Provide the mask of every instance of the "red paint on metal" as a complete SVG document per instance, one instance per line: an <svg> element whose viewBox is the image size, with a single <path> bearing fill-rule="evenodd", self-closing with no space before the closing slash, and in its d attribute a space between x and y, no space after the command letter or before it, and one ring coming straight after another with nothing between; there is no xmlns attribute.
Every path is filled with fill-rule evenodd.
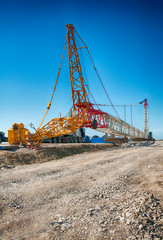
<svg viewBox="0 0 163 240"><path fill-rule="evenodd" d="M147 106L148 106L147 99L145 99L144 102L144 107Z"/></svg>

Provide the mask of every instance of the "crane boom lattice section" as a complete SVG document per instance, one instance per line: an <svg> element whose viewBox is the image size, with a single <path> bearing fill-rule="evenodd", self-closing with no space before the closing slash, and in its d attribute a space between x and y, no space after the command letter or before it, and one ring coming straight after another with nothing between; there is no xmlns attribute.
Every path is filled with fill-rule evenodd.
<svg viewBox="0 0 163 240"><path fill-rule="evenodd" d="M69 64L69 70L71 85L72 94L73 106L74 106L77 104L87 104L88 100L88 96L86 91L85 89L82 72L81 66L77 49L76 44L74 37L74 28L72 24L68 24L70 25L67 25L68 39L68 46Z"/></svg>
<svg viewBox="0 0 163 240"><path fill-rule="evenodd" d="M97 130L104 133L111 135L119 136L123 136L137 138L143 138L147 139L148 137L148 132L144 132L134 127L122 120L109 114L106 114L105 116L106 128L105 126L101 127L97 125Z"/></svg>

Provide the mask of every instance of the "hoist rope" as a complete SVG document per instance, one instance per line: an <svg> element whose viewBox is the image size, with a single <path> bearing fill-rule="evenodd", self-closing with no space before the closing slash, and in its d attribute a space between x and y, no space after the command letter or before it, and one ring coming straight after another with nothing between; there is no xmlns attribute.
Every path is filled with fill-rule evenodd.
<svg viewBox="0 0 163 240"><path fill-rule="evenodd" d="M43 118L38 128L37 127L37 132L39 130L48 112L50 108L51 104L54 94L54 93L56 89L57 84L59 77L61 69L61 67L62 63L65 50L66 42L67 42L68 34L66 34L66 38L65 41L62 55L60 64L56 80L54 88L52 94L50 101L47 106L47 108Z"/></svg>
<svg viewBox="0 0 163 240"><path fill-rule="evenodd" d="M76 37L75 38L75 34L74 36L76 41L79 46L77 49L80 49L80 53L81 59L83 61L81 61L84 72L84 73L86 80L86 82L83 78L84 83L88 90L88 92L92 98L95 104L93 105L96 105L99 110L98 104L96 102L94 97L93 96L93 95L90 90L88 83L88 79L86 73L83 59L82 54L82 50L81 52L82 47L80 47L80 45ZM89 100L89 97L88 98Z"/></svg>
<svg viewBox="0 0 163 240"><path fill-rule="evenodd" d="M136 106L140 104L138 103L136 104L127 104L119 105L115 105L101 104L97 104L95 105L102 106L114 106L118 107L131 106ZM94 104L93 103L93 105L94 105Z"/></svg>
<svg viewBox="0 0 163 240"><path fill-rule="evenodd" d="M86 73L85 67L83 59L82 52L81 50L83 49L81 48L79 43L78 40L74 34L74 37L79 47L76 48L80 50L80 52L81 64L82 64L85 77L85 81L86 85L85 83L86 87L88 84L88 79Z"/></svg>

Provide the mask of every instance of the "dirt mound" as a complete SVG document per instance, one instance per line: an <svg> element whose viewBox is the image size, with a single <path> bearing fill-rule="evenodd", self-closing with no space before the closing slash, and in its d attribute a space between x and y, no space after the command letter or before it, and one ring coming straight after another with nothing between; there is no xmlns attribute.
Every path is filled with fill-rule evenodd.
<svg viewBox="0 0 163 240"><path fill-rule="evenodd" d="M65 157L83 153L86 152L91 152L108 149L114 146L111 144L56 144L43 144L40 149L41 150L34 150L22 148L15 151L3 151L0 156L0 168L11 168L15 166L16 165L20 165L37 163L41 163L54 160L60 159Z"/></svg>

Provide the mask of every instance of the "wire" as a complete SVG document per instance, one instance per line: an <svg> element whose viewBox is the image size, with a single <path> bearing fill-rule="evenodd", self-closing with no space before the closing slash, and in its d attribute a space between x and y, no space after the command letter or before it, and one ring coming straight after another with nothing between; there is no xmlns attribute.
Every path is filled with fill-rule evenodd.
<svg viewBox="0 0 163 240"><path fill-rule="evenodd" d="M80 51L80 55L83 69L86 81L86 85L88 85L88 79L86 74L85 67L82 54L82 48L81 48L79 43L78 40L74 34L74 36L76 41L79 47L77 49L81 50Z"/></svg>
<svg viewBox="0 0 163 240"><path fill-rule="evenodd" d="M131 126L133 126L133 122L132 111L132 105L130 105L131 117Z"/></svg>
<svg viewBox="0 0 163 240"><path fill-rule="evenodd" d="M137 104L133 104L119 105L115 105L101 104L97 104L95 105L102 106L114 106L118 107L131 106L136 106L140 104L138 102Z"/></svg>
<svg viewBox="0 0 163 240"><path fill-rule="evenodd" d="M87 87L87 88L89 92L89 93L91 96L95 104L91 104L94 105L96 105L98 109L99 109L98 105L95 100L95 99L92 94L88 86ZM85 82L85 81L84 80L84 82Z"/></svg>
<svg viewBox="0 0 163 240"><path fill-rule="evenodd" d="M50 101L48 104L47 109L41 122L38 128L37 127L37 132L39 130L48 112L50 108L51 104L54 94L54 93L56 89L57 83L59 78L60 70L61 72L61 67L62 63L65 50L66 42L67 42L68 34L66 34L66 39L65 40L64 47L62 55L60 64L56 80L54 88L52 94Z"/></svg>
<svg viewBox="0 0 163 240"><path fill-rule="evenodd" d="M83 77L83 79L84 83L88 90L88 92L91 96L94 102L98 109L99 109L98 105L95 100L95 98L94 98L92 93L91 92L89 87L88 80L86 73L83 59L82 52L81 50L84 48L80 47L80 45L75 35L74 36L76 41L79 47L78 49L80 49L80 53L81 59L83 61L81 61L84 73L86 80L86 82ZM88 98L89 100L89 97Z"/></svg>

